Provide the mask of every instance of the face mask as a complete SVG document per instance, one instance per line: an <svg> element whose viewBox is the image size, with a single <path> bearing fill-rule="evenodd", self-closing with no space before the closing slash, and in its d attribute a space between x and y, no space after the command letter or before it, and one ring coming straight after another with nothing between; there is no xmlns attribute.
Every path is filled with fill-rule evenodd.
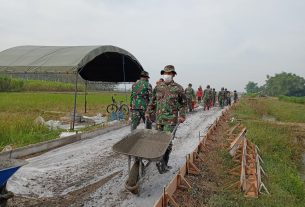
<svg viewBox="0 0 305 207"><path fill-rule="evenodd" d="M167 74L163 75L163 77L164 81L168 83L172 81L173 80L173 76L171 75L165 75Z"/></svg>

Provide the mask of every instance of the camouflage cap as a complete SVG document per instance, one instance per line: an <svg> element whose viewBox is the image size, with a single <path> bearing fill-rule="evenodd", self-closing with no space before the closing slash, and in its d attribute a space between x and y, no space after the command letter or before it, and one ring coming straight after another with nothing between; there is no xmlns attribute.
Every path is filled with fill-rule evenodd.
<svg viewBox="0 0 305 207"><path fill-rule="evenodd" d="M192 86L191 82L190 84L189 82L188 86Z"/></svg>
<svg viewBox="0 0 305 207"><path fill-rule="evenodd" d="M161 70L161 75L162 75L166 72L172 72L176 75L177 74L175 70L175 67L172 65L166 65L164 68L164 70Z"/></svg>
<svg viewBox="0 0 305 207"><path fill-rule="evenodd" d="M146 77L150 78L149 75L150 74L146 71L142 71L140 75L142 77Z"/></svg>

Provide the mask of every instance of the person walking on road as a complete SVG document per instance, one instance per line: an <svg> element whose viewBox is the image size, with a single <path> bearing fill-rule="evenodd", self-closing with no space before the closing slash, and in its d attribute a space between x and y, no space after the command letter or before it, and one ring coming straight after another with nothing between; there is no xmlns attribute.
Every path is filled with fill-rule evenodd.
<svg viewBox="0 0 305 207"><path fill-rule="evenodd" d="M161 71L161 75L163 75L164 82L162 82L156 86L153 92L151 100L145 114L146 119L150 119L150 116L154 113L156 113L156 128L161 131L172 132L177 124L185 121L186 115L187 100L185 94L183 87L174 81L173 79L177 74L173 65L168 65ZM172 143L170 143L161 161L156 164L158 170L160 174L165 173L172 168L168 166L169 156L172 150Z"/></svg>
<svg viewBox="0 0 305 207"><path fill-rule="evenodd" d="M203 94L202 88L200 85L199 87L196 94L198 103L199 105L201 103Z"/></svg>
<svg viewBox="0 0 305 207"><path fill-rule="evenodd" d="M209 110L210 108L211 103L212 99L212 90L210 89L210 85L207 85L207 87L204 91L203 93L204 99L204 110L207 110L205 109Z"/></svg>
<svg viewBox="0 0 305 207"><path fill-rule="evenodd" d="M235 104L238 100L238 95L236 90L234 90L234 96L233 94L234 98L234 102Z"/></svg>
<svg viewBox="0 0 305 207"><path fill-rule="evenodd" d="M225 104L224 101L225 103L225 92L223 87L222 86L221 91L219 91L218 95L218 99L219 105L222 109L223 108Z"/></svg>
<svg viewBox="0 0 305 207"><path fill-rule="evenodd" d="M149 73L145 71L141 71L140 79L133 84L130 98L131 118L131 130L135 130L140 123L141 119L142 119L146 124L146 128L152 129L151 128L152 123L148 120L145 122L145 112L146 110L152 95L152 87L150 83L149 82Z"/></svg>
<svg viewBox="0 0 305 207"><path fill-rule="evenodd" d="M212 91L212 102L211 107L214 107L216 105L216 101L217 91L216 93L215 88L213 88Z"/></svg>
<svg viewBox="0 0 305 207"><path fill-rule="evenodd" d="M193 84L189 83L187 88L185 89L185 93L187 100L188 110L191 112L193 109L193 105L192 103L195 98L195 92L193 88L192 89L192 85Z"/></svg>

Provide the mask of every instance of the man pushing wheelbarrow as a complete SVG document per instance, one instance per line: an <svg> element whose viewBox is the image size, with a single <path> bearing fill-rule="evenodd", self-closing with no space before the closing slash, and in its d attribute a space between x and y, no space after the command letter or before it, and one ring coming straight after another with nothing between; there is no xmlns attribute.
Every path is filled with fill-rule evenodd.
<svg viewBox="0 0 305 207"><path fill-rule="evenodd" d="M135 131L128 137L122 140L113 147L114 151L128 155L129 155L129 167L130 165L131 156L135 156L135 162L133 166L129 171L129 177L126 183L126 188L131 191L137 193L139 179L145 167L142 163L142 159L148 159L148 164L152 161L157 161L156 165L160 174L167 173L171 168L168 164L170 154L172 150L172 138L174 138L178 123L181 123L185 121L187 102L183 87L174 82L173 78L176 74L174 66L168 65L161 71L164 81L157 85L153 91L152 96L145 113L146 120L150 121L150 117L155 114L156 116L156 129L159 131L153 130L149 130ZM127 143L134 143L132 147L126 147L129 148L128 152L120 150L120 146L127 146ZM131 150L138 150L143 152L146 157L141 156L141 153L137 154L134 152L130 154ZM152 153L154 157L148 157L147 153ZM143 149L145 145L148 148ZM133 139L138 141L130 141ZM124 145L122 141L126 142Z"/></svg>

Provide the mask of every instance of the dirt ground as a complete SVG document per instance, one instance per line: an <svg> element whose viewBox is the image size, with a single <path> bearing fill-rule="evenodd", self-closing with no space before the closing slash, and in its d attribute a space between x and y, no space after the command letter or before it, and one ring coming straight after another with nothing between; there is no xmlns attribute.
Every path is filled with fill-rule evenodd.
<svg viewBox="0 0 305 207"><path fill-rule="evenodd" d="M226 120L221 122L220 126L216 128L218 129L209 137L208 147L208 151L200 152L199 155L203 158L204 162L199 161L195 163L200 170L201 171L199 175L186 175L186 179L193 188L187 190L183 189L179 189L175 192L174 197L178 204L182 207L201 207L210 206L209 203L211 197L215 194L219 193L224 187L228 185L226 181L230 175L228 175L228 169L223 156L226 156L228 144L227 137L227 133L230 128L227 122L229 117L226 117Z"/></svg>

